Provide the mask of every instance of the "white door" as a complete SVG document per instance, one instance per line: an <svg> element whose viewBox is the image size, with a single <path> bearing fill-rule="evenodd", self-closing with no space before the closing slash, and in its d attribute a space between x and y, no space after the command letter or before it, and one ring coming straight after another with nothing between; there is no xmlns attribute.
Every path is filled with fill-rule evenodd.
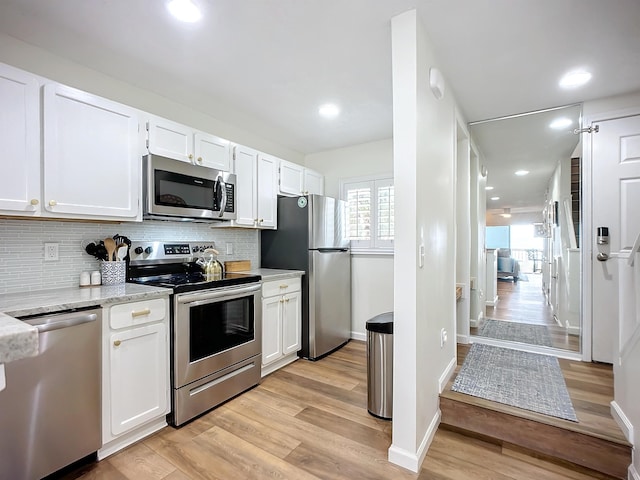
<svg viewBox="0 0 640 480"><path fill-rule="evenodd" d="M256 169L258 152L252 149L240 145L236 145L234 153L234 172L236 175L236 199L237 217L234 224L252 227L256 225L256 188L257 174Z"/></svg>
<svg viewBox="0 0 640 480"><path fill-rule="evenodd" d="M262 304L263 315L262 320L262 365L266 365L282 357L282 313L284 300L282 296L274 296L263 299Z"/></svg>
<svg viewBox="0 0 640 480"><path fill-rule="evenodd" d="M201 132L196 132L194 138L194 164L228 172L230 171L230 143L229 141L213 135Z"/></svg>
<svg viewBox="0 0 640 480"><path fill-rule="evenodd" d="M277 159L268 155L260 154L257 161L257 209L258 227L268 229L275 229L277 225L277 190Z"/></svg>
<svg viewBox="0 0 640 480"><path fill-rule="evenodd" d="M44 210L54 216L78 218L117 220L136 220L139 215L141 146L137 113L134 109L72 88L56 84L49 84L44 87L44 167L43 174Z"/></svg>
<svg viewBox="0 0 640 480"><path fill-rule="evenodd" d="M110 334L110 355L111 435L116 436L144 423L149 420L160 416L168 410L167 392L169 388L168 379L169 363L167 353L167 329L163 322Z"/></svg>
<svg viewBox="0 0 640 480"><path fill-rule="evenodd" d="M182 161L192 163L193 157L193 131L189 127L158 117L152 117L147 124L148 135L147 146L150 153Z"/></svg>
<svg viewBox="0 0 640 480"><path fill-rule="evenodd" d="M34 216L40 214L40 139L39 116L39 85L34 76L20 70L0 64L0 142L2 146L4 167L0 179L0 214Z"/></svg>
<svg viewBox="0 0 640 480"><path fill-rule="evenodd" d="M287 355L296 352L301 349L301 292L284 295L284 306L282 322L283 324L283 355Z"/></svg>
<svg viewBox="0 0 640 480"><path fill-rule="evenodd" d="M279 194L293 196L302 195L304 190L304 167L281 159L279 169Z"/></svg>
<svg viewBox="0 0 640 480"><path fill-rule="evenodd" d="M304 186L305 194L311 194L324 195L324 176L318 172L305 168L304 173Z"/></svg>
<svg viewBox="0 0 640 480"><path fill-rule="evenodd" d="M615 356L615 334L618 330L618 267L616 255L621 249L630 249L640 231L640 115L597 122L600 132L591 134L592 162L592 204L593 232L585 232L593 237L592 261L592 360L613 363ZM598 227L608 227L609 245L598 245L595 240ZM597 258L598 253L606 254L613 258L601 262Z"/></svg>

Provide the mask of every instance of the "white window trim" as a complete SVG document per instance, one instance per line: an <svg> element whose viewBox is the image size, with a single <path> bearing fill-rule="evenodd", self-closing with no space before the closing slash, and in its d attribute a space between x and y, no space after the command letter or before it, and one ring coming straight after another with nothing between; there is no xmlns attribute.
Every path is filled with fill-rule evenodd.
<svg viewBox="0 0 640 480"><path fill-rule="evenodd" d="M351 241L351 253L357 255L393 255L394 249L394 240L384 241L377 239L377 190L374 189L374 197L371 202L373 206L371 231L372 237L369 241L364 242L356 241ZM347 201L347 186L352 186L356 184L373 184L374 188L379 186L390 185L394 185L394 179L392 174L379 174L357 177L342 178L339 182L340 199Z"/></svg>

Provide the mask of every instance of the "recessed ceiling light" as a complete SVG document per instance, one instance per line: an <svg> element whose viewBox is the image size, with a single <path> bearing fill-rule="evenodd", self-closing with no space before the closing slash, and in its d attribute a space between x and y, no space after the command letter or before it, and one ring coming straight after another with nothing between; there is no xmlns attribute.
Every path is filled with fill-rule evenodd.
<svg viewBox="0 0 640 480"><path fill-rule="evenodd" d="M529 174L530 172L526 170L519 170L515 172L515 175L520 176L524 176Z"/></svg>
<svg viewBox="0 0 640 480"><path fill-rule="evenodd" d="M331 119L336 117L340 114L340 109L337 105L330 103L324 104L319 107L318 112L320 116Z"/></svg>
<svg viewBox="0 0 640 480"><path fill-rule="evenodd" d="M587 83L591 78L592 74L586 71L582 70L576 70L568 73L561 78L559 85L563 88L575 88L583 85Z"/></svg>
<svg viewBox="0 0 640 480"><path fill-rule="evenodd" d="M202 14L199 8L190 0L172 0L167 3L167 8L172 15L177 19L184 22L193 23L198 21L202 18Z"/></svg>
<svg viewBox="0 0 640 480"><path fill-rule="evenodd" d="M549 125L550 128L555 129L562 129L567 127L571 125L572 124L572 120L568 118L564 117L555 120L550 124Z"/></svg>
<svg viewBox="0 0 640 480"><path fill-rule="evenodd" d="M487 186L486 185L485 190L492 190L495 188L492 186Z"/></svg>
<svg viewBox="0 0 640 480"><path fill-rule="evenodd" d="M496 196L489 198L493 201L499 200L500 198L499 196Z"/></svg>

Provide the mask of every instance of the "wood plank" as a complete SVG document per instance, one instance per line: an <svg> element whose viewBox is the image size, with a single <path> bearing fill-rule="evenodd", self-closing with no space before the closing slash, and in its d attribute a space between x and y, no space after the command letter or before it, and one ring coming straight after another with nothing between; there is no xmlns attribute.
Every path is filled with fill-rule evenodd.
<svg viewBox="0 0 640 480"><path fill-rule="evenodd" d="M631 461L631 450L629 446L612 443L602 439L514 416L507 419L505 414L491 410L445 398L441 398L440 406L442 414L442 423L478 433L521 446L528 449L561 459L619 478L623 478Z"/></svg>
<svg viewBox="0 0 640 480"><path fill-rule="evenodd" d="M162 479L171 473L176 469L175 465L167 461L150 448L142 443L138 443L129 448L117 453L109 458L109 462L118 470L128 478Z"/></svg>

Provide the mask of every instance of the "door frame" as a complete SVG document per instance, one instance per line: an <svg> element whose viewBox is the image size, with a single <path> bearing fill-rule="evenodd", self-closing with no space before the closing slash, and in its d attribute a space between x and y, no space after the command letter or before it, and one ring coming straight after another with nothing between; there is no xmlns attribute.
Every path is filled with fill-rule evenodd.
<svg viewBox="0 0 640 480"><path fill-rule="evenodd" d="M593 200L592 185L593 180L592 171L592 136L599 133L591 133L582 137L582 185L583 199L587 200L582 202L582 231L580 236L582 244L581 262L582 266L582 297L581 301L582 323L581 349L582 353L582 361L592 362L592 315L593 241L594 236L593 231L592 204ZM629 108L607 110L603 112L583 116L582 127L589 127L595 123L627 117L640 115L640 104Z"/></svg>

